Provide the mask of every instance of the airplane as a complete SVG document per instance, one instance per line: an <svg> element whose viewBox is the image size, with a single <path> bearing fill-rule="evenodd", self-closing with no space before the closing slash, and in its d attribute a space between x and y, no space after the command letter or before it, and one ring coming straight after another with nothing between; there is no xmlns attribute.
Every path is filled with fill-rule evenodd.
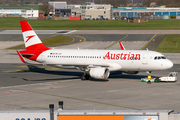
<svg viewBox="0 0 180 120"><path fill-rule="evenodd" d="M34 31L30 25L27 21L20 21L23 37L26 49L27 50L17 51L17 52L20 58L23 63L27 63L25 59L23 58L26 58L40 63L44 65L52 65L58 67L69 67L73 66L73 67L78 69L84 71L84 75L81 76L81 80L88 80L90 76L95 79L108 79L109 76L111 71L121 71L130 74L136 74L140 71L144 71L148 73L150 73L153 71L164 70L169 69L173 67L173 63L168 59L166 59L164 55L160 53L155 51L145 50L126 50L122 44L123 43L119 42L121 49L122 50L110 50L78 49L51 49L45 46Z"/></svg>

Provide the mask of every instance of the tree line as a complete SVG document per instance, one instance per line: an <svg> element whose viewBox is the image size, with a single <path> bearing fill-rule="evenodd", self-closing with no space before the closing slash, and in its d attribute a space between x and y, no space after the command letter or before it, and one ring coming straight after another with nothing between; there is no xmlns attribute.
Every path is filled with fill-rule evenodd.
<svg viewBox="0 0 180 120"><path fill-rule="evenodd" d="M33 4L44 3L50 1L64 1L62 2L66 1L69 4L85 4L85 2L95 2L97 4L110 4L114 6L112 7L117 7L121 6L122 7L126 7L129 2L130 4L132 0L0 0L0 4L1 6L6 5L22 5ZM143 6L149 7L151 2L156 2L157 7L158 6L165 5L168 7L180 7L180 2L179 2L180 0L133 0L134 3L143 3Z"/></svg>
<svg viewBox="0 0 180 120"><path fill-rule="evenodd" d="M178 0L146 0L143 2L143 6L145 6L149 7L151 2L155 2L157 6L167 5L165 6L170 7L180 7L180 1Z"/></svg>
<svg viewBox="0 0 180 120"><path fill-rule="evenodd" d="M69 4L85 4L85 2L95 2L97 4L109 4L113 5L113 7L125 6L123 7L127 6L127 5L129 1L130 0L0 0L1 7L3 5L22 5L33 4L44 3L50 1L63 1L63 2L65 1Z"/></svg>

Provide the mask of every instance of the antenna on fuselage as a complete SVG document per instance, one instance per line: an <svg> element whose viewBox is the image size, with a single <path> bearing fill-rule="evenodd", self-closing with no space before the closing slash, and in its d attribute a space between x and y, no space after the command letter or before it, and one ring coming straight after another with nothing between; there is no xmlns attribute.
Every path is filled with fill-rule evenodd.
<svg viewBox="0 0 180 120"><path fill-rule="evenodd" d="M148 52L148 48L146 48L147 50Z"/></svg>

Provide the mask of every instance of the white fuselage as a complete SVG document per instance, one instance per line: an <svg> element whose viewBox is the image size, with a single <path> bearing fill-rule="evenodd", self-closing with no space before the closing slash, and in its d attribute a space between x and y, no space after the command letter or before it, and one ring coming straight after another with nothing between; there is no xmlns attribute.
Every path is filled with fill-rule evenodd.
<svg viewBox="0 0 180 120"><path fill-rule="evenodd" d="M111 71L121 70L122 71L146 71L163 70L171 68L173 64L170 60L166 59L163 54L154 51L136 50L91 50L79 49L81 50L75 49L53 49L45 51L39 55L36 61L38 61L48 65L49 64L72 66L92 66L90 67L96 66L105 67L109 69Z"/></svg>

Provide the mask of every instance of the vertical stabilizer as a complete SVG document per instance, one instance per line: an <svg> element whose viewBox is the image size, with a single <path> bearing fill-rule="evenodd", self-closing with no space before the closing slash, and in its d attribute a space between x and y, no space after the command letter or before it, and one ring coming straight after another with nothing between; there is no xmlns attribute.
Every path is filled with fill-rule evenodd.
<svg viewBox="0 0 180 120"><path fill-rule="evenodd" d="M27 51L28 50L47 50L50 49L46 47L39 38L32 28L27 21L20 21L22 32L25 45Z"/></svg>

